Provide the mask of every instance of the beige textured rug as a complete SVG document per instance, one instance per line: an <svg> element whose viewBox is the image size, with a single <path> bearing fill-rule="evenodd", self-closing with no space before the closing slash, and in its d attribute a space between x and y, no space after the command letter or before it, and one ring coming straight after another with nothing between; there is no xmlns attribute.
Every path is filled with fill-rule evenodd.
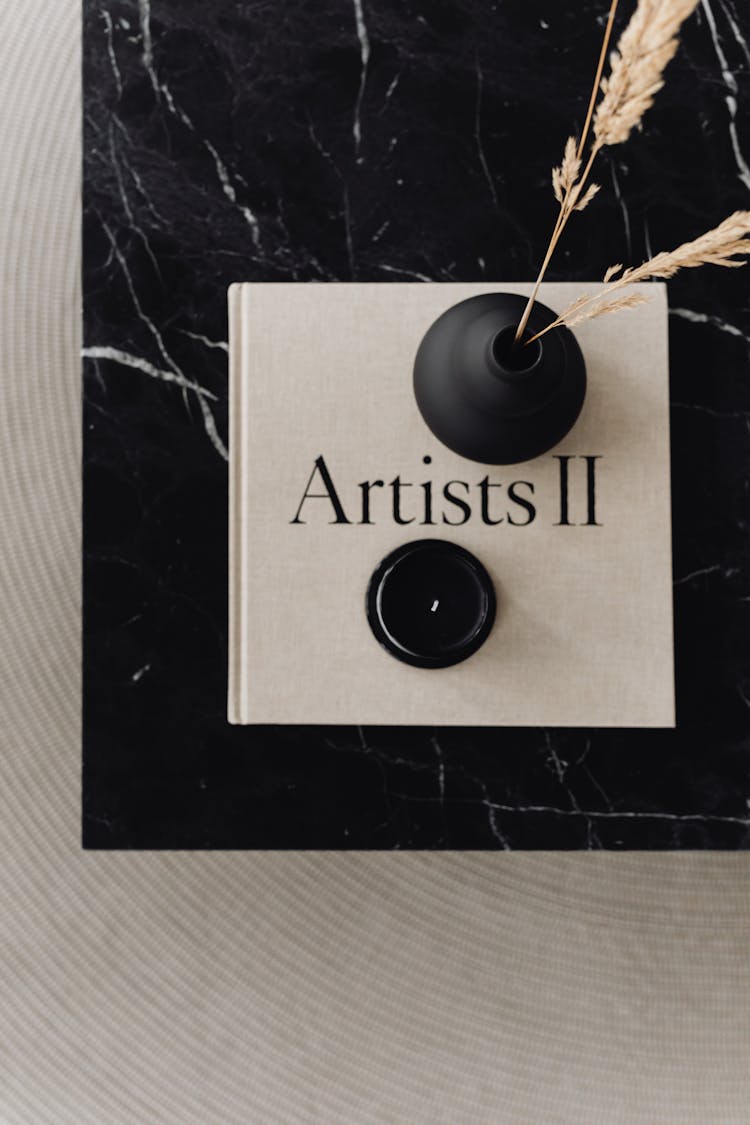
<svg viewBox="0 0 750 1125"><path fill-rule="evenodd" d="M79 17L77 0L8 0L0 6L0 275L0 543L0 738L2 863L0 873L0 1122L66 1125L159 1122L484 1123L741 1122L750 1122L750 869L745 855L472 855L83 854L79 845L79 198Z"/></svg>

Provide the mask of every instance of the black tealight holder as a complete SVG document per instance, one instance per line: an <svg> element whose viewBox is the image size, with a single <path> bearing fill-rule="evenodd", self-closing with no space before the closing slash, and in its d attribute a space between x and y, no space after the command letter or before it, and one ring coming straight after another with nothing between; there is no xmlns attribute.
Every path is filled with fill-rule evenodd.
<svg viewBox="0 0 750 1125"><path fill-rule="evenodd" d="M573 334L565 326L553 329L538 341L513 343L527 300L514 293L489 293L466 299L447 310L429 328L418 349L414 369L414 393L424 420L437 439L463 457L486 464L508 464L529 460L551 449L569 432L579 415L586 392L586 370L582 352ZM536 301L523 339L527 341L557 317L553 311Z"/></svg>
<svg viewBox="0 0 750 1125"><path fill-rule="evenodd" d="M444 540L424 539L403 545L384 558L373 574L367 591L366 606L368 619L374 635L389 653L405 663L424 668L442 668L459 663L474 653L485 641L493 626L496 609L495 591L488 573L476 557L464 548Z"/></svg>

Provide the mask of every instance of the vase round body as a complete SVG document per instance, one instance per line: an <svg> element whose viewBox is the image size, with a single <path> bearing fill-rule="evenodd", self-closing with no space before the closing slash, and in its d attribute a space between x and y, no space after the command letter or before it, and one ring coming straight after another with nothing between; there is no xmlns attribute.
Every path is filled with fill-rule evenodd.
<svg viewBox="0 0 750 1125"><path fill-rule="evenodd" d="M432 324L419 345L414 367L414 389L418 407L428 427L441 443L465 458L487 464L509 464L530 460L553 448L569 432L579 416L586 392L586 372L583 354L572 332L564 327L553 329L538 341L513 346L513 339L527 301L520 295L500 292L474 296L451 307ZM538 301L532 310L525 339L529 339L555 319L556 314Z"/></svg>

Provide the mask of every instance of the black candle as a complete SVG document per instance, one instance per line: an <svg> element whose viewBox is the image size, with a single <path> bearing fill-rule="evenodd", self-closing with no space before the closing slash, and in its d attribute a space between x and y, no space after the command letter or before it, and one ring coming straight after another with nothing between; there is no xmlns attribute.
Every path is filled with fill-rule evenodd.
<svg viewBox="0 0 750 1125"><path fill-rule="evenodd" d="M472 654L483 644L493 625L496 607L495 592L489 575L478 559L461 546L442 540L426 539L403 545L386 557L374 571L367 592L367 616L374 635L391 654L404 662L424 668L442 668L458 663Z"/></svg>

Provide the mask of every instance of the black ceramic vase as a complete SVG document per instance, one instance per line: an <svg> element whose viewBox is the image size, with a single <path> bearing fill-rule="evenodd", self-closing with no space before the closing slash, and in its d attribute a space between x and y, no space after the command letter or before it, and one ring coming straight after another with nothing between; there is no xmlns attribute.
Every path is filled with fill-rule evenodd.
<svg viewBox="0 0 750 1125"><path fill-rule="evenodd" d="M509 464L529 460L551 449L569 432L579 415L586 392L586 369L581 349L569 328L556 328L528 346L512 346L515 333L526 304L526 298L512 293L489 293L466 299L447 310L429 328L418 349L414 369L414 391L421 414L436 438L459 455L486 464ZM528 324L527 339L553 321L557 315L537 301Z"/></svg>

